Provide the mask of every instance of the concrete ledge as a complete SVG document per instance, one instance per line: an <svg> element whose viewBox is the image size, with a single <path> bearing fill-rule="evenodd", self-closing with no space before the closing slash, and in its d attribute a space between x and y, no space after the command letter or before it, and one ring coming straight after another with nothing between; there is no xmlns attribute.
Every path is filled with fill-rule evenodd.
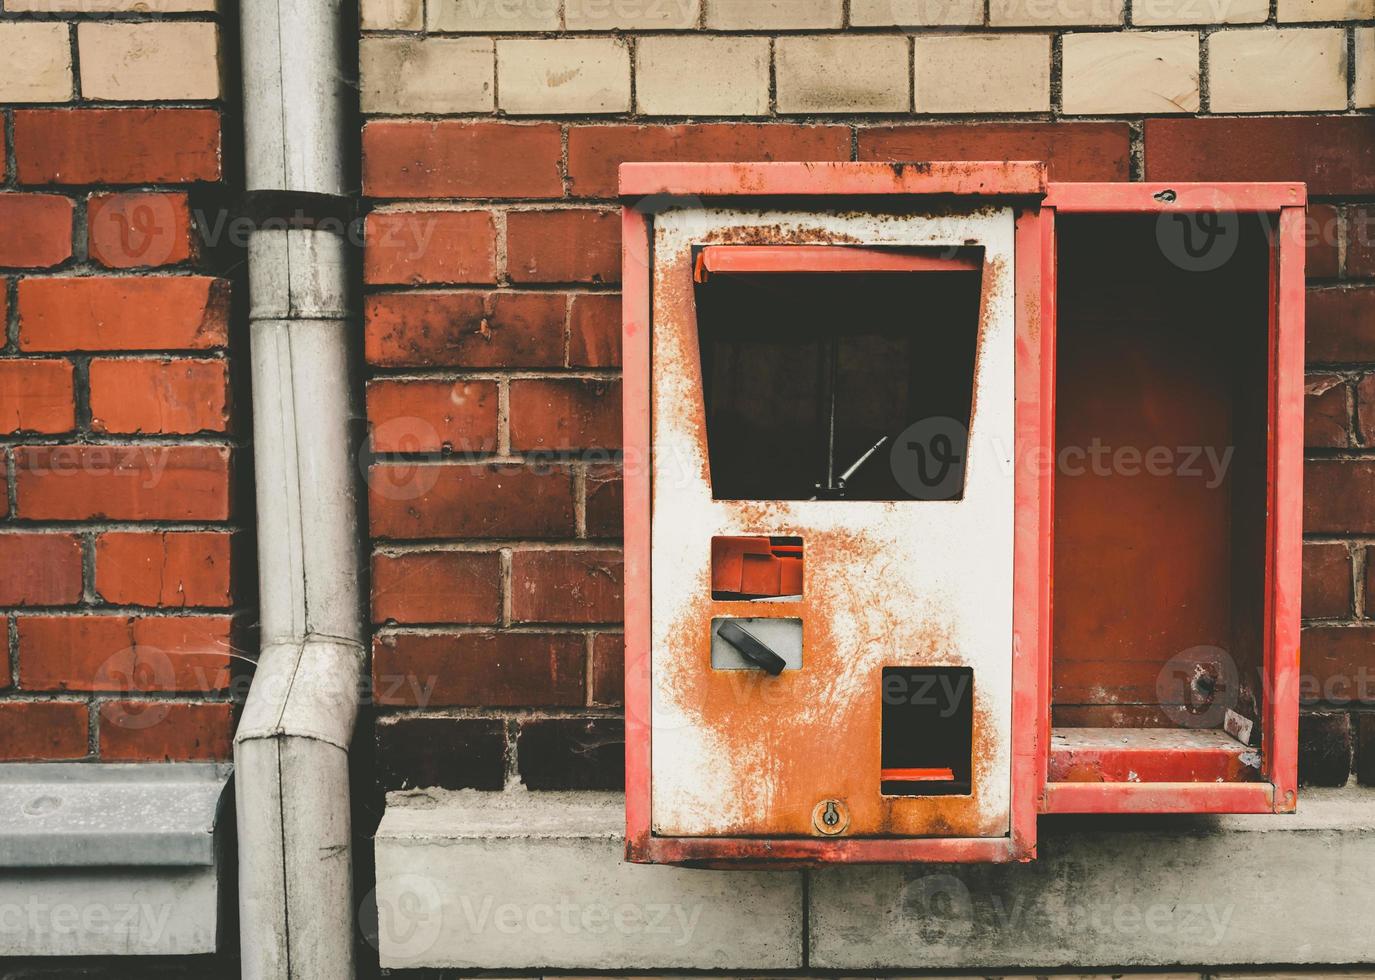
<svg viewBox="0 0 1375 980"><path fill-rule="evenodd" d="M622 861L623 797L604 793L486 793L481 792L392 794L376 838L380 962L387 968L420 967L594 969L788 969L802 966L802 879L798 873L696 870L630 865Z"/></svg>

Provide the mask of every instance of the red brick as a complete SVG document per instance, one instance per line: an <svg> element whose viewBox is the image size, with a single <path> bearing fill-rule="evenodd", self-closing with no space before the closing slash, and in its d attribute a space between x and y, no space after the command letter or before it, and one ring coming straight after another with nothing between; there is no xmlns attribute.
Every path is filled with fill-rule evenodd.
<svg viewBox="0 0 1375 980"><path fill-rule="evenodd" d="M623 478L619 466L590 466L585 481L585 517L586 533L589 538L620 538L623 533Z"/></svg>
<svg viewBox="0 0 1375 980"><path fill-rule="evenodd" d="M568 362L569 367L609 368L622 366L622 337L621 296L617 294L579 294L574 296L570 310Z"/></svg>
<svg viewBox="0 0 1375 980"><path fill-rule="evenodd" d="M1348 387L1341 378L1333 376L1311 376L1306 380L1305 399L1305 445L1310 447L1329 448L1343 448L1349 446L1350 430L1350 412L1348 404Z"/></svg>
<svg viewBox="0 0 1375 980"><path fill-rule="evenodd" d="M95 587L98 594L111 604L177 608L188 607L228 608L232 603L231 571L232 540L230 532L208 531L106 532L97 538L95 546Z"/></svg>
<svg viewBox="0 0 1375 980"><path fill-rule="evenodd" d="M223 520L229 517L229 448L216 446L112 446L74 445L51 447L21 447L16 449L17 517L41 520L83 520L102 517L115 520Z"/></svg>
<svg viewBox="0 0 1375 980"><path fill-rule="evenodd" d="M1309 363L1330 363L1375 360L1375 286L1339 289L1310 289L1307 294L1306 356Z"/></svg>
<svg viewBox="0 0 1375 980"><path fill-rule="evenodd" d="M525 706L581 706L585 700L585 641L581 635L510 633L468 633L436 635L390 634L375 638L373 648L373 680L376 703L427 708L446 706L520 707Z"/></svg>
<svg viewBox="0 0 1375 980"><path fill-rule="evenodd" d="M70 362L64 360L0 359L0 432L8 434L22 431L46 433L69 432L75 425L73 368Z"/></svg>
<svg viewBox="0 0 1375 980"><path fill-rule="evenodd" d="M1306 226L1306 275L1309 279L1336 278L1340 271L1339 255L1340 225L1337 209L1330 204L1310 204L1307 211Z"/></svg>
<svg viewBox="0 0 1375 980"><path fill-rule="evenodd" d="M938 123L860 128L858 135L858 159L868 161L1004 160L1013 159L1046 161L1051 179L1066 181L1101 181L1128 180L1130 169L1130 128L1124 123L1022 123L946 124Z"/></svg>
<svg viewBox="0 0 1375 980"><path fill-rule="evenodd" d="M1269 117L1149 119L1145 120L1145 179L1152 181L1304 181L1310 194L1365 194L1375 192L1375 118L1364 116L1273 116Z"/></svg>
<svg viewBox="0 0 1375 980"><path fill-rule="evenodd" d="M566 296L550 293L475 292L389 293L367 297L365 305L365 349L368 362L378 366L553 367L563 364L563 338L567 309Z"/></svg>
<svg viewBox="0 0 1375 980"><path fill-rule="evenodd" d="M225 432L229 419L229 396L227 362L215 359L93 359L90 365L92 428L99 432L122 433L192 434L202 432Z"/></svg>
<svg viewBox="0 0 1375 980"><path fill-rule="evenodd" d="M1299 719L1298 746L1298 771L1300 787L1340 787L1346 785L1350 777L1353 745L1350 715L1343 713L1324 713L1303 713Z"/></svg>
<svg viewBox="0 0 1375 980"><path fill-rule="evenodd" d="M1367 446L1375 444L1375 375L1366 375L1360 379L1356 386L1357 438L1360 443Z"/></svg>
<svg viewBox="0 0 1375 980"><path fill-rule="evenodd" d="M619 551L534 551L518 550L511 555L511 613L513 621L527 623L592 623L619 622L623 615L623 561Z"/></svg>
<svg viewBox="0 0 1375 980"><path fill-rule="evenodd" d="M1364 549L1365 572L1364 579L1364 595L1365 619L1375 618L1375 546L1367 545Z"/></svg>
<svg viewBox="0 0 1375 980"><path fill-rule="evenodd" d="M130 184L217 181L221 175L221 121L217 109L153 108L95 109L21 109L13 112L18 181L24 184Z"/></svg>
<svg viewBox="0 0 1375 980"><path fill-rule="evenodd" d="M483 538L548 538L571 537L575 530L571 471L565 466L530 467L511 464L394 463L372 466L369 475L369 517L373 537L392 539Z"/></svg>
<svg viewBox="0 0 1375 980"><path fill-rule="evenodd" d="M199 703L115 701L102 704L99 710L99 756L104 761L143 762L223 761L232 758L233 705L226 703Z"/></svg>
<svg viewBox="0 0 1375 980"><path fill-rule="evenodd" d="M596 448L619 448L622 441L621 405L621 385L620 381L576 379L515 379L510 384L510 440L512 450L566 450Z"/></svg>
<svg viewBox="0 0 1375 980"><path fill-rule="evenodd" d="M373 284L455 284L496 282L496 233L493 215L487 211L432 211L375 212L367 217L364 280Z"/></svg>
<svg viewBox="0 0 1375 980"><path fill-rule="evenodd" d="M851 135L849 127L784 124L723 123L672 125L629 125L625 124L572 126L569 131L568 168L572 193L578 197L614 198L618 190L618 168L622 162L813 161L845 161L851 159Z"/></svg>
<svg viewBox="0 0 1375 980"><path fill-rule="evenodd" d="M81 543L77 536L69 534L30 532L0 532L0 606L47 605L73 604L81 600L83 586L83 557Z"/></svg>
<svg viewBox="0 0 1375 980"><path fill-rule="evenodd" d="M1305 465L1304 494L1304 530L1309 533L1345 533L1366 534L1375 533L1375 461L1363 460L1351 461L1323 459L1307 461Z"/></svg>
<svg viewBox="0 0 1375 980"><path fill-rule="evenodd" d="M190 211L186 193L129 192L92 194L88 203L88 253L93 260L109 268L159 267L189 261L195 254Z"/></svg>
<svg viewBox="0 0 1375 980"><path fill-rule="evenodd" d="M88 755L88 709L85 703L40 701L36 702L0 702L0 761L47 761L81 759Z"/></svg>
<svg viewBox="0 0 1375 980"><path fill-rule="evenodd" d="M389 621L407 624L442 623L499 623L502 614L501 558L498 553L439 551L396 555L376 554L372 561L372 618L377 624Z"/></svg>
<svg viewBox="0 0 1375 980"><path fill-rule="evenodd" d="M624 638L623 634L601 633L594 637L592 654L593 658L591 704L600 707L613 707L622 705L624 701Z"/></svg>
<svg viewBox="0 0 1375 980"><path fill-rule="evenodd" d="M1347 209L1346 236L1347 245L1346 260L1346 274L1351 277L1368 277L1375 276L1375 207L1370 206L1358 207L1352 206Z"/></svg>
<svg viewBox="0 0 1375 980"><path fill-rule="evenodd" d="M19 640L19 674L21 686L29 690L114 691L125 692L210 691L224 689L230 679L232 618L225 616L130 617L119 615L43 616L17 616Z"/></svg>
<svg viewBox="0 0 1375 980"><path fill-rule="evenodd" d="M1301 698L1306 702L1322 701L1339 704L1360 703L1375 705L1375 626L1316 626L1303 629L1301 656Z"/></svg>
<svg viewBox="0 0 1375 980"><path fill-rule="evenodd" d="M402 381L380 380L369 383L367 390L367 409L373 451L383 453L418 453L451 451L462 454L490 453L497 448L499 396L497 382L484 380L434 381Z"/></svg>
<svg viewBox="0 0 1375 980"><path fill-rule="evenodd" d="M19 348L30 351L210 349L226 345L229 314L229 283L224 280L198 276L105 278L101 277L28 279L19 282Z"/></svg>
<svg viewBox="0 0 1375 980"><path fill-rule="evenodd" d="M1350 555L1345 545L1306 543L1303 548L1302 615L1306 618L1346 618L1352 615L1352 569Z"/></svg>
<svg viewBox="0 0 1375 980"><path fill-rule="evenodd" d="M515 198L562 197L563 186L559 168L562 156L561 129L555 124L519 124L504 122L432 121L387 121L372 121L364 126L362 135L364 194L377 198Z"/></svg>
<svg viewBox="0 0 1375 980"><path fill-rule="evenodd" d="M606 283L619 282L621 277L620 215L612 211L566 210L514 211L507 216L507 262L509 278L516 283L546 283L579 282Z"/></svg>
<svg viewBox="0 0 1375 980"><path fill-rule="evenodd" d="M0 237L0 266L28 268L45 268L60 264L72 255L72 225L74 206L70 199L54 195L2 193L0 197L0 227L5 231Z"/></svg>

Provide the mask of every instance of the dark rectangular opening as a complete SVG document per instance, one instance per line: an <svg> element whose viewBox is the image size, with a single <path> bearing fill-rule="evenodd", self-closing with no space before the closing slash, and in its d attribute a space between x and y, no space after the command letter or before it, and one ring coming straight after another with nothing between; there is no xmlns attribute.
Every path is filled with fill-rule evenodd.
<svg viewBox="0 0 1375 980"><path fill-rule="evenodd" d="M888 796L968 795L971 791L973 702L972 668L944 667L884 667L882 677L881 762L881 793Z"/></svg>
<svg viewBox="0 0 1375 980"><path fill-rule="evenodd" d="M977 270L891 273L804 273L718 274L695 286L713 497L717 499L949 500L963 495L965 451L970 420L979 322L981 274ZM894 445L903 453L921 453L925 466L893 465Z"/></svg>

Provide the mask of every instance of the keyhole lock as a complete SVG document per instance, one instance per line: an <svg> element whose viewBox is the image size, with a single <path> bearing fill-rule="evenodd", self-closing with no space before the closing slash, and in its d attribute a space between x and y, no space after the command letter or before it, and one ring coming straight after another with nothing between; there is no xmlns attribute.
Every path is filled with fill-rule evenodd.
<svg viewBox="0 0 1375 980"><path fill-rule="evenodd" d="M834 799L828 799L820 802L815 806L812 816L813 826L818 833L827 836L836 836L842 834L848 829L850 822L850 813L844 802Z"/></svg>

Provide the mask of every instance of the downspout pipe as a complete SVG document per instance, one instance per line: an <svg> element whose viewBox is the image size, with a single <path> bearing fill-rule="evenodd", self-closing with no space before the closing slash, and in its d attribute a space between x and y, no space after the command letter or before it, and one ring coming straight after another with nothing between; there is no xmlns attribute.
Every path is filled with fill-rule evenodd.
<svg viewBox="0 0 1375 980"><path fill-rule="evenodd" d="M347 213L346 129L350 96L343 44L344 0L242 0L243 106L249 210L258 218L248 248L255 490L257 508L261 649L235 742L242 976L251 980L347 980L355 975L349 760L365 656L359 565L359 521L351 421L355 416L349 350L352 317L348 234L342 222L270 222L298 212Z"/></svg>

